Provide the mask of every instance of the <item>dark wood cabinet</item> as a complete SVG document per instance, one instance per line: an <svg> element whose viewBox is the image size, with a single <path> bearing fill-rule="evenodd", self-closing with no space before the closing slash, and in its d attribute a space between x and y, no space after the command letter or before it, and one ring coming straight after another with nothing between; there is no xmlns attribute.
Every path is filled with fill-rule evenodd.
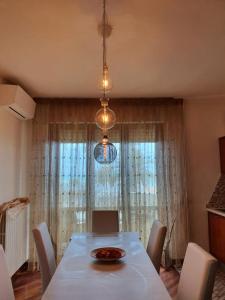
<svg viewBox="0 0 225 300"><path fill-rule="evenodd" d="M219 137L219 141L220 157L221 173L224 174L225 174L225 137L221 137L220 139Z"/></svg>
<svg viewBox="0 0 225 300"><path fill-rule="evenodd" d="M218 181L212 196L207 206L208 210L208 215L209 237L209 241L210 251L212 255L225 264L225 136L220 138L219 139L220 162L221 170L221 175Z"/></svg>
<svg viewBox="0 0 225 300"><path fill-rule="evenodd" d="M223 216L216 213L210 212L208 212L208 217L209 233L209 237L210 253L214 256L219 260L225 263L225 215Z"/></svg>

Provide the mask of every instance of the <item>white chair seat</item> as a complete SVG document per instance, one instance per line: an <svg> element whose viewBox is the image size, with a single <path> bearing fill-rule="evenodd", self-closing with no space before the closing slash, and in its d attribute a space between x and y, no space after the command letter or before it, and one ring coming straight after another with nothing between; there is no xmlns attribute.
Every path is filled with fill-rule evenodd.
<svg viewBox="0 0 225 300"><path fill-rule="evenodd" d="M119 222L118 211L116 210L93 210L92 213L92 232L105 234L107 233L118 232L119 230Z"/></svg>
<svg viewBox="0 0 225 300"><path fill-rule="evenodd" d="M187 249L181 273L176 300L211 300L214 283L217 264L217 260L198 245L193 243L189 243Z"/></svg>
<svg viewBox="0 0 225 300"><path fill-rule="evenodd" d="M163 225L160 221L156 220L153 223L150 234L148 243L147 248L146 250L154 266L158 273L159 273L164 243L166 235L167 229L167 227Z"/></svg>
<svg viewBox="0 0 225 300"><path fill-rule="evenodd" d="M5 254L2 245L0 245L0 299L3 300L15 300L12 284L11 279L9 275L6 263Z"/></svg>
<svg viewBox="0 0 225 300"><path fill-rule="evenodd" d="M33 234L36 246L40 266L42 281L42 286L43 292L44 292L50 281L55 271L56 267L56 263L54 251L53 247L49 233L46 223L42 223L37 226L37 227L33 229Z"/></svg>

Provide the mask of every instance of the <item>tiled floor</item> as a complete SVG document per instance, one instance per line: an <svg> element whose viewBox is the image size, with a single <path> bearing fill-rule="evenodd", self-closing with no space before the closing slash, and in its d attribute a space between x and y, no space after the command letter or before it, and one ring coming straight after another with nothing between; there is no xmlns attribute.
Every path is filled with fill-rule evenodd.
<svg viewBox="0 0 225 300"><path fill-rule="evenodd" d="M225 272L219 270L216 277L213 293L213 295L212 299L215 300L225 300Z"/></svg>

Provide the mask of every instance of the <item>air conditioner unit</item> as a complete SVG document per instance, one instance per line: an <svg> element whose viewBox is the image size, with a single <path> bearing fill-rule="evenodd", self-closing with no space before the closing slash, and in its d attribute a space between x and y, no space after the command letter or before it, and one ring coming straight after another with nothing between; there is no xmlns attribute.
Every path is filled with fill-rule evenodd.
<svg viewBox="0 0 225 300"><path fill-rule="evenodd" d="M13 113L16 117L23 120L32 119L34 116L36 104L32 98L18 85L4 84L0 84L0 107L4 107L5 108L9 111Z"/></svg>

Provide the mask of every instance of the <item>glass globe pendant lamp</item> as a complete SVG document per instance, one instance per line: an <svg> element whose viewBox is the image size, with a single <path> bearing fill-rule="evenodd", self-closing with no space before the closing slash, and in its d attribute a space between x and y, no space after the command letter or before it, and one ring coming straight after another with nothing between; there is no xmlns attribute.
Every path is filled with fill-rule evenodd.
<svg viewBox="0 0 225 300"><path fill-rule="evenodd" d="M113 144L109 142L108 138L105 134L101 142L96 145L94 149L94 157L97 162L101 164L108 164L112 163L115 160L117 156L117 152L116 148Z"/></svg>
<svg viewBox="0 0 225 300"><path fill-rule="evenodd" d="M101 99L101 102L102 108L98 110L95 116L95 121L97 126L105 132L110 129L115 125L116 121L116 116L114 112L108 107L108 99L104 97L104 98Z"/></svg>

